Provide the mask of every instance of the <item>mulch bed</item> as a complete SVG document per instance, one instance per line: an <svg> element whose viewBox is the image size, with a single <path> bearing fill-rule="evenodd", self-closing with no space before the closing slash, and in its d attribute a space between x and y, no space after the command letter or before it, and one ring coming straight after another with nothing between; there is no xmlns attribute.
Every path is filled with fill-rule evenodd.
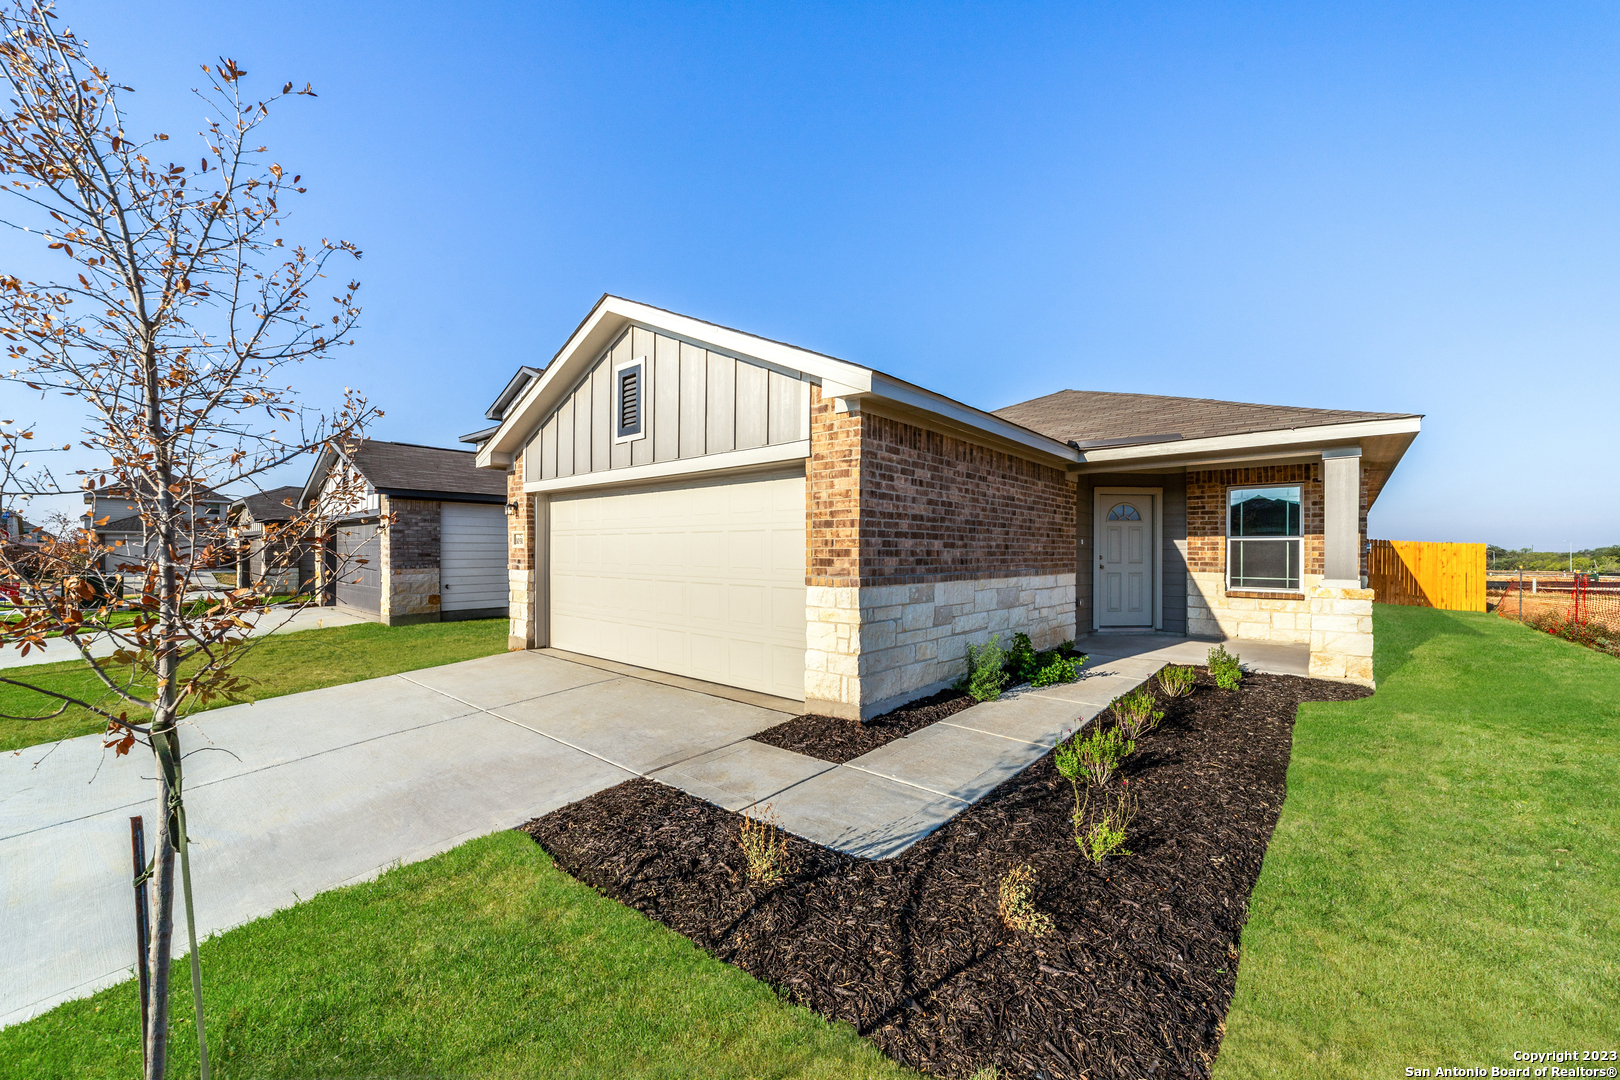
<svg viewBox="0 0 1620 1080"><path fill-rule="evenodd" d="M523 826L571 875L672 928L823 1016L848 1022L900 1062L947 1077L966 1077L990 1065L1004 1078L1207 1076L1224 1032L1248 901L1281 806L1296 706L1303 700L1350 700L1370 693L1360 687L1295 677L1248 675L1238 693L1222 693L1202 670L1189 698L1160 701L1168 716L1158 730L1143 738L1122 772L1140 805L1127 845L1133 853L1095 867L1079 858L1068 827L1073 795L1047 756L898 858L871 863L789 837L791 872L781 885L755 889L747 884L736 815L647 779L631 780ZM1028 863L1038 874L1037 906L1055 919L1055 932L1039 938L1005 929L997 914L998 884L1010 868Z"/></svg>
<svg viewBox="0 0 1620 1080"><path fill-rule="evenodd" d="M976 703L966 692L947 689L861 723L813 714L799 716L752 736L752 740L838 764L844 763L966 709Z"/></svg>

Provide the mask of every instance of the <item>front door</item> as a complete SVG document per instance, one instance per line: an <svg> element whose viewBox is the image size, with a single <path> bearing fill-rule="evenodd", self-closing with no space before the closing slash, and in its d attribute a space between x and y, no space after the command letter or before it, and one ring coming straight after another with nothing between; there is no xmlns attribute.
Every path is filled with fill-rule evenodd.
<svg viewBox="0 0 1620 1080"><path fill-rule="evenodd" d="M1150 629L1154 623L1154 549L1152 495L1103 495L1098 499L1097 571L1098 575L1097 620L1099 628L1141 627Z"/></svg>

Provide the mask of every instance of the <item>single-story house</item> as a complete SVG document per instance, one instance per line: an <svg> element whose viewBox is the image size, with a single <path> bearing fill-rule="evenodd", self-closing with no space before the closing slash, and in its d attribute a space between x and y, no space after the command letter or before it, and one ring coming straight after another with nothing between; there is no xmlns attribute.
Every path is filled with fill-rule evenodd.
<svg viewBox="0 0 1620 1080"><path fill-rule="evenodd" d="M292 594L312 585L316 579L318 540L284 528L299 512L303 488L296 486L283 486L236 499L229 508L228 521L237 546L237 583L239 588L268 582L270 592Z"/></svg>
<svg viewBox="0 0 1620 1080"><path fill-rule="evenodd" d="M122 567L145 564L155 556L155 543L147 535L146 526L141 516L141 501L131 489L120 484L85 491L84 527L104 550L101 562L103 571L116 572ZM224 552L226 545L226 518L232 498L201 485L195 485L191 490L180 494L178 498L189 503L190 513L184 539L188 547L215 545L215 551Z"/></svg>
<svg viewBox="0 0 1620 1080"><path fill-rule="evenodd" d="M813 712L863 719L946 685L963 672L967 644L1023 630L1042 648L1091 632L1130 631L1290 642L1309 647L1312 673L1371 684L1371 594L1364 588L1367 512L1422 425L1420 415L1284 407L1172 397L1067 390L990 413L878 370L613 296L603 296L544 369L523 378L499 410L499 424L477 435L479 468L504 474L509 499L511 647L550 647L801 700Z"/></svg>
<svg viewBox="0 0 1620 1080"><path fill-rule="evenodd" d="M475 452L367 439L346 450L330 444L320 454L296 501L302 506L318 499L342 502L329 508L335 523L323 541L324 554L320 568L324 601L390 625L505 616L508 612L507 592L506 481L502 476L475 468Z"/></svg>

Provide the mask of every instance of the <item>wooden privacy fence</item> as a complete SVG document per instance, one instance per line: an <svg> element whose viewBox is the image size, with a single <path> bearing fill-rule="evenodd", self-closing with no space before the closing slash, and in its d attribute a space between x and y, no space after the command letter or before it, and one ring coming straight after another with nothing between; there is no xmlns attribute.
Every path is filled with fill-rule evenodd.
<svg viewBox="0 0 1620 1080"><path fill-rule="evenodd" d="M1486 612L1486 544L1371 540L1368 561L1368 583L1378 602L1452 610Z"/></svg>

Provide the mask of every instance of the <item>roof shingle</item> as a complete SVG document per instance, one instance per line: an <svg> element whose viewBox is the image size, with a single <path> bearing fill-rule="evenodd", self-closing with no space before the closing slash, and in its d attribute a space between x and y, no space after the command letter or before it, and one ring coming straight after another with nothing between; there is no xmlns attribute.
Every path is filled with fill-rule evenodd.
<svg viewBox="0 0 1620 1080"><path fill-rule="evenodd" d="M379 492L406 491L449 495L462 494L499 497L504 501L507 492L505 472L476 469L476 452L365 439L352 457L353 465Z"/></svg>

